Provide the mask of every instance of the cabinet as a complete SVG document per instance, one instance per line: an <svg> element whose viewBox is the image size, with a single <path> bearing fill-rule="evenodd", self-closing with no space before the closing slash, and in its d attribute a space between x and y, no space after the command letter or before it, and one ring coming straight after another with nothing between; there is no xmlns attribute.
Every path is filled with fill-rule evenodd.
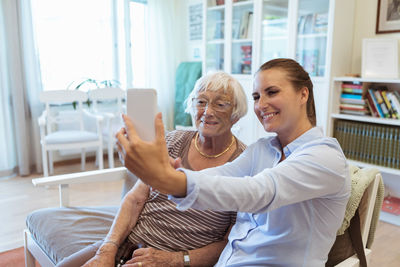
<svg viewBox="0 0 400 267"><path fill-rule="evenodd" d="M241 0L203 0L203 22L203 73L213 70L223 70L235 76L242 84L246 91L250 108L253 104L251 99L252 87L252 77L262 63L274 58L283 57L296 59L309 72L314 85L314 94L317 113L317 124L325 130L327 126L329 85L332 77L350 71L353 33L354 0ZM239 137L248 145L266 134L255 117L251 109L248 115L238 123L241 128L249 129Z"/></svg>
<svg viewBox="0 0 400 267"><path fill-rule="evenodd" d="M313 77L325 77L329 11L329 0L321 0L317 1L307 0L229 0L223 1L205 0L205 40L205 57L204 70L224 70L233 74L252 74L262 63L274 58L283 57L295 58Z"/></svg>
<svg viewBox="0 0 400 267"><path fill-rule="evenodd" d="M373 167L377 168L381 171L384 181L387 193L393 195L400 196L400 184L398 180L400 177L400 119L394 119L374 117L369 115L355 115L341 114L339 106L341 102L342 86L343 82L356 82L362 84L362 92L363 98L366 98L367 91L372 88L375 89L384 86L390 91L396 91L400 92L400 79L380 79L341 77L333 78L330 99L328 126L328 134L337 138L350 164L362 167ZM397 216L382 212L381 219L392 223L399 224L399 219Z"/></svg>

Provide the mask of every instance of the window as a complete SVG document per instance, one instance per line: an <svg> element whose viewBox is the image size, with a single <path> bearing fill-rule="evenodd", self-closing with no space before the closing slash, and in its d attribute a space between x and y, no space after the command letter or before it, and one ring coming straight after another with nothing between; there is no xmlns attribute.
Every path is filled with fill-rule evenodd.
<svg viewBox="0 0 400 267"><path fill-rule="evenodd" d="M146 41L148 38L145 31L146 27L146 19L147 5L139 2L130 2L130 12L131 30L130 35L131 39L130 44L131 56L133 79L133 87L145 87L145 79L146 63L145 59L146 53Z"/></svg>
<svg viewBox="0 0 400 267"><path fill-rule="evenodd" d="M144 68L139 67L144 61L144 44L140 43L145 41L144 35L145 31L144 27L145 1L140 3L124 0L128 5L123 5L122 9L129 9L132 14L128 16L121 15L114 5L120 4L124 1L104 0L32 0L32 9L34 28L38 49L43 90L52 90L72 88L86 79L105 80L119 80L121 88L138 83L141 84L144 76ZM122 40L131 40L133 49L126 49ZM127 35L128 32L132 37L118 35ZM133 22L125 22L131 18Z"/></svg>

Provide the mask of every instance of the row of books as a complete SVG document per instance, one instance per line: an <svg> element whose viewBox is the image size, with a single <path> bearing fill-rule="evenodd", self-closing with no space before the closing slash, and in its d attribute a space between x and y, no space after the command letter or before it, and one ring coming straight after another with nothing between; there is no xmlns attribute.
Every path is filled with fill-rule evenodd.
<svg viewBox="0 0 400 267"><path fill-rule="evenodd" d="M386 87L372 88L364 88L361 82L342 82L342 91L340 99L340 112L342 113L354 115L370 115L374 117L385 118L400 119L400 93L397 91L389 91Z"/></svg>
<svg viewBox="0 0 400 267"><path fill-rule="evenodd" d="M371 110L371 114L375 117L388 118L396 119L400 119L400 93L396 91L391 92L385 88L383 89L368 89L366 93L366 98L368 106Z"/></svg>
<svg viewBox="0 0 400 267"><path fill-rule="evenodd" d="M328 13L313 13L309 14L303 15L299 17L298 28L298 33L301 34L321 33L325 33L327 32L328 24Z"/></svg>
<svg viewBox="0 0 400 267"><path fill-rule="evenodd" d="M340 113L348 114L353 115L370 115L370 112L363 97L363 89L361 83L353 82L343 82L341 88L342 86L342 91L340 99Z"/></svg>
<svg viewBox="0 0 400 267"><path fill-rule="evenodd" d="M372 124L342 120L335 120L334 129L334 136L339 142L346 157L349 159L382 166L399 169L400 167L400 127L384 125Z"/></svg>
<svg viewBox="0 0 400 267"><path fill-rule="evenodd" d="M240 72L243 74L251 74L252 55L252 46L250 45L242 45L241 48L241 65Z"/></svg>

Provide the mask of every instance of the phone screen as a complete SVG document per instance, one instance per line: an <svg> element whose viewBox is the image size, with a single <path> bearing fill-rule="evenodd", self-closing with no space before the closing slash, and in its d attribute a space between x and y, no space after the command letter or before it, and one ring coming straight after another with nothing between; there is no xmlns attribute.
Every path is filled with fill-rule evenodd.
<svg viewBox="0 0 400 267"><path fill-rule="evenodd" d="M155 133L154 120L157 113L157 93L155 89L127 89L127 114L131 119L138 134L140 138L146 141L153 141L155 137Z"/></svg>

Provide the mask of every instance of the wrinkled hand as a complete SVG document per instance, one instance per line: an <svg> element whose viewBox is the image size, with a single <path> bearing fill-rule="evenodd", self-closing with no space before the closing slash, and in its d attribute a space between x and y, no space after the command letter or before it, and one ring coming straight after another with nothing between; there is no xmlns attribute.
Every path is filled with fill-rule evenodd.
<svg viewBox="0 0 400 267"><path fill-rule="evenodd" d="M178 252L171 252L163 251L152 248L141 248L134 251L132 259L127 262L124 266L129 267L136 267L140 266L147 267L152 267L173 266L178 266L183 265L183 258L182 253Z"/></svg>
<svg viewBox="0 0 400 267"><path fill-rule="evenodd" d="M123 114L123 119L126 127L121 129L116 135L119 155L125 167L137 176L146 184L151 186L162 193L171 194L182 197L186 195L186 177L184 173L175 170L176 166L180 165L179 159L171 164L167 149L166 142L164 136L164 128L160 112L155 119L156 138L150 142L144 141L139 137L130 118Z"/></svg>
<svg viewBox="0 0 400 267"><path fill-rule="evenodd" d="M92 258L86 262L83 266L84 267L114 267L115 265L115 253L110 253L104 252L101 254L97 254Z"/></svg>

